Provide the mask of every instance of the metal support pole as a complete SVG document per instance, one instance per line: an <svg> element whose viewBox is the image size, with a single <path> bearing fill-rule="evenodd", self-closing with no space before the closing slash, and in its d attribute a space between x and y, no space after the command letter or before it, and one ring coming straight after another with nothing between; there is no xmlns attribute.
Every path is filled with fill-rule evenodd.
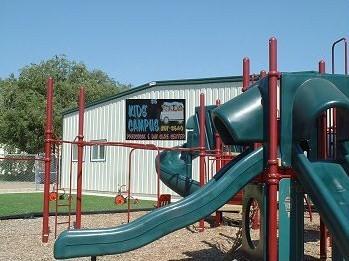
<svg viewBox="0 0 349 261"><path fill-rule="evenodd" d="M130 221L130 209L131 189L131 179L132 169L131 171L132 165L132 155L136 148L132 148L129 154L129 158L128 165L129 163L128 180L127 198L127 223L131 222Z"/></svg>
<svg viewBox="0 0 349 261"><path fill-rule="evenodd" d="M250 61L248 57L244 57L246 58L243 58L243 81L242 92L245 92L248 88L250 84Z"/></svg>
<svg viewBox="0 0 349 261"><path fill-rule="evenodd" d="M216 131L215 135L216 153L216 173L220 170L222 166L222 161L221 163L222 157L222 148L221 150L222 145L222 141L218 132ZM220 100L218 98L216 101L217 108L220 104Z"/></svg>
<svg viewBox="0 0 349 261"><path fill-rule="evenodd" d="M222 149L222 141L218 132L216 130L215 135L215 149L216 157L215 155L216 163L216 171L214 172L218 173L222 167L223 163L222 162L223 158ZM215 225L218 226L221 224L223 216L222 217L222 212L216 211L215 218ZM220 100L218 98L216 101L217 108L220 104Z"/></svg>
<svg viewBox="0 0 349 261"><path fill-rule="evenodd" d="M348 46L347 48L348 43L346 38L344 37L336 41L332 44L331 52L332 70L332 74L334 74L335 70L335 55L334 57L335 51L335 46L339 43L343 41L344 43L344 71L346 76L348 73L348 53L347 55Z"/></svg>
<svg viewBox="0 0 349 261"><path fill-rule="evenodd" d="M344 37L332 43L331 53L332 67L332 74L336 73L335 72L335 46L339 43L343 41L344 43L344 72L346 76L348 73L348 65L347 56L348 58L347 51L347 39ZM330 113L330 117L333 117L333 123L330 119L330 134L332 145L331 143L330 149L331 157L334 158L336 154L336 110L337 109L333 108ZM333 141L332 139L333 136Z"/></svg>
<svg viewBox="0 0 349 261"><path fill-rule="evenodd" d="M53 93L54 83L53 78L50 77L47 82L47 91L46 114L45 138L44 144L45 158L45 165L44 188L43 218L42 237L42 243L47 243L49 235L49 197L50 183L51 161L51 143L53 132L53 125L52 127L53 119Z"/></svg>
<svg viewBox="0 0 349 261"><path fill-rule="evenodd" d="M324 112L321 117L320 127L319 148L320 148L319 155L322 159L326 159L327 157L327 116L326 112ZM322 260L326 260L327 256L327 230L325 225L321 217L320 218L320 259ZM322 73L321 74L325 73L325 63L322 59L319 63L319 73Z"/></svg>
<svg viewBox="0 0 349 261"><path fill-rule="evenodd" d="M161 174L160 161L160 150L157 151L156 164L157 181L157 206L159 209L160 205L160 178Z"/></svg>
<svg viewBox="0 0 349 261"><path fill-rule="evenodd" d="M278 138L277 105L277 84L279 73L277 70L277 41L273 36L269 41L269 134L268 167L267 177L268 191L268 261L276 261L278 257L278 253L277 248L278 248L277 233L277 192L279 180L278 165L277 154Z"/></svg>
<svg viewBox="0 0 349 261"><path fill-rule="evenodd" d="M200 130L199 143L200 150L199 154L200 162L200 185L202 188L205 184L205 147L206 149L205 142L205 96L202 92L200 95L200 100L199 121L199 126ZM199 222L199 228L200 232L204 232L204 221L202 218Z"/></svg>
<svg viewBox="0 0 349 261"><path fill-rule="evenodd" d="M76 221L75 228L80 229L81 227L81 216L82 196L82 176L83 154L83 150L84 146L83 142L84 136L83 130L84 126L84 121L85 99L85 92L83 87L81 87L79 93L79 112L78 133L78 154L77 175L77 185L76 206Z"/></svg>
<svg viewBox="0 0 349 261"><path fill-rule="evenodd" d="M319 155L322 159L326 159L327 157L327 113L326 111L322 113L322 114L320 126L320 141L319 139L320 146L320 150ZM324 72L325 74L325 61L323 60L322 59L319 63L319 73L323 74Z"/></svg>
<svg viewBox="0 0 349 261"><path fill-rule="evenodd" d="M324 60L320 60L319 63L319 67L318 65L319 69L319 73L325 73L325 61Z"/></svg>
<svg viewBox="0 0 349 261"><path fill-rule="evenodd" d="M344 64L345 62L344 67L344 74L347 75L348 73L348 43L347 39L345 39L344 46Z"/></svg>

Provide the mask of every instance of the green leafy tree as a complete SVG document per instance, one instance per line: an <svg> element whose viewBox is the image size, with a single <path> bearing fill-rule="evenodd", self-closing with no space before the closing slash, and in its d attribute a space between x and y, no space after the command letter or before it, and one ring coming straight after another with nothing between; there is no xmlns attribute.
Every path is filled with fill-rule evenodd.
<svg viewBox="0 0 349 261"><path fill-rule="evenodd" d="M121 84L108 77L108 75L100 70L89 70L84 64L68 60L65 56L56 56L51 59L42 62L38 64L32 64L21 69L18 77L11 75L7 78L0 81L0 144L6 144L6 147L15 148L28 153L38 153L43 151L44 131L46 96L46 83L49 76L53 77L55 82L54 97L54 122L55 134L60 137L62 133L62 114L63 110L77 106L77 98L78 90L81 86L85 87L86 97L86 102L90 102L108 96L115 94L129 88L130 85Z"/></svg>

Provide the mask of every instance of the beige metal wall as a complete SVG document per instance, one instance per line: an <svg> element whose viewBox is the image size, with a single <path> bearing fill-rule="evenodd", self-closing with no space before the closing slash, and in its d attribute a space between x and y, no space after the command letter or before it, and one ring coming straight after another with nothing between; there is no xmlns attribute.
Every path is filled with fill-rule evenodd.
<svg viewBox="0 0 349 261"><path fill-rule="evenodd" d="M195 107L199 105L199 99L200 93L204 93L206 98L206 105L215 104L216 99L220 99L222 103L229 100L241 93L241 81L229 81L225 82L183 85L159 86L155 85L150 88L119 98L87 108L85 114L85 123L84 130L85 140L96 140L105 139L108 141L125 141L125 99L162 99L181 98L186 99L186 119L193 115ZM128 164L128 160L130 149L114 147L108 147L106 150L106 160L102 162L90 162L90 148L85 148L84 158L85 162L83 169L83 190L102 192L117 192L118 185L127 184ZM137 196L145 198L150 197L155 197L156 193L156 181L155 160L156 152L152 151L137 151L133 154L132 161L132 182L131 180L132 192ZM77 134L77 129L78 113L74 112L64 116L63 121L63 140L73 140ZM64 187L68 186L70 166L70 145L65 144L63 147L62 158L62 183ZM151 143L160 146L174 147L183 143L183 141L136 141L134 142ZM73 188L76 188L76 161L72 163L73 174ZM198 179L198 171L197 160L193 165L193 172L194 178ZM161 187L162 193L174 193L163 185Z"/></svg>

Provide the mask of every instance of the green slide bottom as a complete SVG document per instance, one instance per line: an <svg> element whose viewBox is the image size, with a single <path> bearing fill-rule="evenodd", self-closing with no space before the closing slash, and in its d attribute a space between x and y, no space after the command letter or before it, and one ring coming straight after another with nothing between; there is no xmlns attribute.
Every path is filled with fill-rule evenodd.
<svg viewBox="0 0 349 261"><path fill-rule="evenodd" d="M349 177L342 165L337 163L325 162L310 162L305 156L301 150L299 150L294 157L294 166L298 173L298 177L307 192L310 194L311 198L332 235L334 235L336 243L340 251L345 257L349 257L349 181Z"/></svg>
<svg viewBox="0 0 349 261"><path fill-rule="evenodd" d="M263 171L263 148L252 151L248 151L240 155L229 163L208 182L204 187L178 202L173 203L165 207L157 209L130 223L113 228L95 229L70 230L62 233L55 242L54 251L55 258L60 259L88 256L96 256L116 254L129 251L143 246L165 235L189 225L209 215L226 203L251 180Z"/></svg>

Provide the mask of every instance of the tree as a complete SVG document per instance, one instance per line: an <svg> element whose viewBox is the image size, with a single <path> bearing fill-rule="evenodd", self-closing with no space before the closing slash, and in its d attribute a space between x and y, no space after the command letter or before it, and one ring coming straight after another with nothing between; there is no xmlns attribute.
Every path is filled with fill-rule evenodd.
<svg viewBox="0 0 349 261"><path fill-rule="evenodd" d="M46 83L49 76L53 77L55 82L54 107L54 121L55 133L60 137L62 133L62 114L63 110L77 106L77 94L80 86L84 86L86 93L86 102L90 102L108 96L112 95L129 88L130 85L121 84L108 77L108 75L100 70L88 70L85 64L70 61L64 56L56 56L51 59L42 62L38 64L32 64L21 69L17 78L12 74L7 78L0 81L0 144L4 144L8 147L15 148L28 153L35 154L43 151L45 113L46 99Z"/></svg>

